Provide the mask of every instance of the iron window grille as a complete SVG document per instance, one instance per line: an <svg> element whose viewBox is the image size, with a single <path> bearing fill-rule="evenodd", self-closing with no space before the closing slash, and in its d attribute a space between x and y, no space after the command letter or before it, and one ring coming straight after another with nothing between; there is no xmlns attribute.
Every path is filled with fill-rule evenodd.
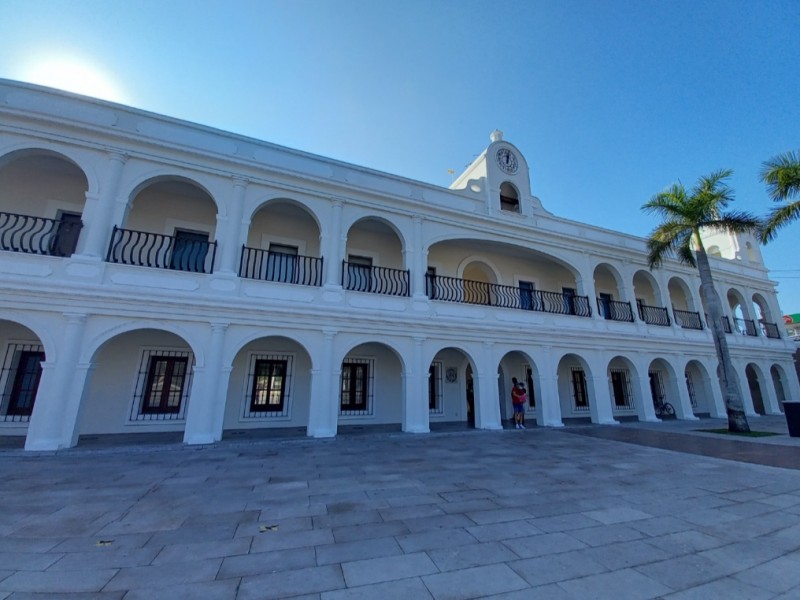
<svg viewBox="0 0 800 600"><path fill-rule="evenodd" d="M616 368L610 369L610 377L612 396L614 400L614 407L620 409L634 409L633 405L630 375L628 369Z"/></svg>
<svg viewBox="0 0 800 600"><path fill-rule="evenodd" d="M285 418L289 416L289 411L291 395L291 385L293 374L293 355L285 354L253 354L250 359L242 417L246 419L257 418Z"/></svg>
<svg viewBox="0 0 800 600"><path fill-rule="evenodd" d="M691 373L687 371L685 373L685 378L688 392L692 408L697 409L698 407L695 389Z"/></svg>
<svg viewBox="0 0 800 600"><path fill-rule="evenodd" d="M185 412L191 387L193 359L191 351L152 348L143 350L139 368L130 417L130 421L176 421L185 419Z"/></svg>
<svg viewBox="0 0 800 600"><path fill-rule="evenodd" d="M573 401L573 407L576 412L584 412L589 411L589 402L584 369L577 367L571 367L571 377Z"/></svg>
<svg viewBox="0 0 800 600"><path fill-rule="evenodd" d="M648 372L652 398L654 406L657 408L662 406L666 401L665 389L660 371L654 371L652 370Z"/></svg>
<svg viewBox="0 0 800 600"><path fill-rule="evenodd" d="M8 345L0 373L0 389L3 393L0 397L0 422L28 422L35 402L42 371L41 364L45 359L42 346L38 344L14 343Z"/></svg>
<svg viewBox="0 0 800 600"><path fill-rule="evenodd" d="M340 416L371 416L373 412L374 359L349 358L342 363L340 406Z"/></svg>
<svg viewBox="0 0 800 600"><path fill-rule="evenodd" d="M442 392L443 388L442 383L443 363L439 361L433 361L429 369L428 385L429 389L429 410L430 414L443 414L444 410Z"/></svg>
<svg viewBox="0 0 800 600"><path fill-rule="evenodd" d="M531 366L526 364L524 366L527 389L528 404L527 409L529 411L535 411L536 405L535 395L533 381L533 372Z"/></svg>

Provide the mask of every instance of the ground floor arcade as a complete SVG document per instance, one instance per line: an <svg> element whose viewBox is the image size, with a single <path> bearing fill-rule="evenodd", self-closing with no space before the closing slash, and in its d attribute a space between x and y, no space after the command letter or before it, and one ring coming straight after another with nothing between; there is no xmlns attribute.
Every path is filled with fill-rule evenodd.
<svg viewBox="0 0 800 600"><path fill-rule="evenodd" d="M121 318L67 313L0 321L0 349L3 361L0 376L0 435L25 436L28 450L50 450L78 445L81 435L180 432L187 444L210 444L235 431L303 428L310 437L334 437L341 425L394 425L405 432L426 433L432 424L460 422L482 429L499 429L512 418L511 385L512 377L528 385L527 422L556 428L575 418L607 425L623 420L657 421L666 416L684 419L725 416L712 348L697 347L695 352L666 352L655 345L614 349L610 339L601 350L593 343L516 341L505 335L502 342L467 334L456 340L432 330L424 336L276 325L256 326L223 322L203 323ZM782 400L800 397L790 354L734 356L748 415L780 413Z"/></svg>

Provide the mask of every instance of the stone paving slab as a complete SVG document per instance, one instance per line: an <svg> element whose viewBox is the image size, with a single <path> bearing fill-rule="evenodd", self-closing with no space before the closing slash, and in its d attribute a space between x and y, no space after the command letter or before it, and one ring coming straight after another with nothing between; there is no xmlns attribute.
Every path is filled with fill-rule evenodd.
<svg viewBox="0 0 800 600"><path fill-rule="evenodd" d="M665 433L693 439L670 450L610 439L618 435L574 435L577 428L490 432L463 431L416 435L389 433L318 440L292 438L240 440L199 448L163 444L113 448L97 445L42 455L0 450L0 502L7 511L0 515L0 598L136 599L168 598L336 600L449 599L702 598L800 599L800 470L764 465L742 457L748 447L750 459L799 448L792 439L768 445L750 441L726 458L695 452L700 447L718 444L717 437L692 433L690 425L669 423ZM613 427L584 427L583 431L630 430L640 439L659 437L653 423ZM526 469L497 468L524 454Z"/></svg>

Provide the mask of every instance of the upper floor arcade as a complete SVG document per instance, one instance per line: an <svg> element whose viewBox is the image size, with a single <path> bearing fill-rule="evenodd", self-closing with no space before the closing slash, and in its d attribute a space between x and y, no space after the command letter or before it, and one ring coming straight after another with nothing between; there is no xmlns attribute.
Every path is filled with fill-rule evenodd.
<svg viewBox="0 0 800 600"><path fill-rule="evenodd" d="M249 147L245 161L242 148L253 142L183 123L154 122L132 110L141 139L112 135L107 125L103 137L86 127L86 140L67 139L56 118L47 126L61 134L36 135L9 127L0 130L0 249L4 260L13 255L34 255L38 261L99 262L105 271L138 273L156 287L168 277L184 280L227 279L229 290L299 286L446 305L543 313L609 322L639 334L661 330L704 332L707 326L696 274L672 260L656 272L646 268L644 240L561 219L548 214L531 192L528 167L520 152L495 132L488 147L447 190L267 145ZM752 251L711 259L717 268L719 294L727 300L725 322L732 336L778 338L779 306L758 254Z"/></svg>

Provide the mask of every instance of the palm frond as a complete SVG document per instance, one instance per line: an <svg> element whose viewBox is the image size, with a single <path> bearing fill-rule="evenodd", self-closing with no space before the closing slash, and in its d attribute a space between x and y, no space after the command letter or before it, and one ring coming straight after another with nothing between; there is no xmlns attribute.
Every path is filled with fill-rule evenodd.
<svg viewBox="0 0 800 600"><path fill-rule="evenodd" d="M710 220L703 224L704 227L708 227L725 230L735 233L758 233L762 227L762 221L757 217L746 211L729 211L719 215L716 219Z"/></svg>
<svg viewBox="0 0 800 600"><path fill-rule="evenodd" d="M783 201L800 194L800 156L792 150L778 155L763 163L760 178L766 184L768 193L773 201Z"/></svg>
<svg viewBox="0 0 800 600"><path fill-rule="evenodd" d="M656 267L660 266L667 255L675 255L683 260L683 255L680 249L684 246L691 248L691 244L692 228L681 222L668 221L655 228L648 239L647 245L648 249L648 264L652 267Z"/></svg>
<svg viewBox="0 0 800 600"><path fill-rule="evenodd" d="M796 201L779 207L773 208L768 215L761 227L760 236L762 243L766 243L775 239L778 230L791 222L800 218L800 201Z"/></svg>

